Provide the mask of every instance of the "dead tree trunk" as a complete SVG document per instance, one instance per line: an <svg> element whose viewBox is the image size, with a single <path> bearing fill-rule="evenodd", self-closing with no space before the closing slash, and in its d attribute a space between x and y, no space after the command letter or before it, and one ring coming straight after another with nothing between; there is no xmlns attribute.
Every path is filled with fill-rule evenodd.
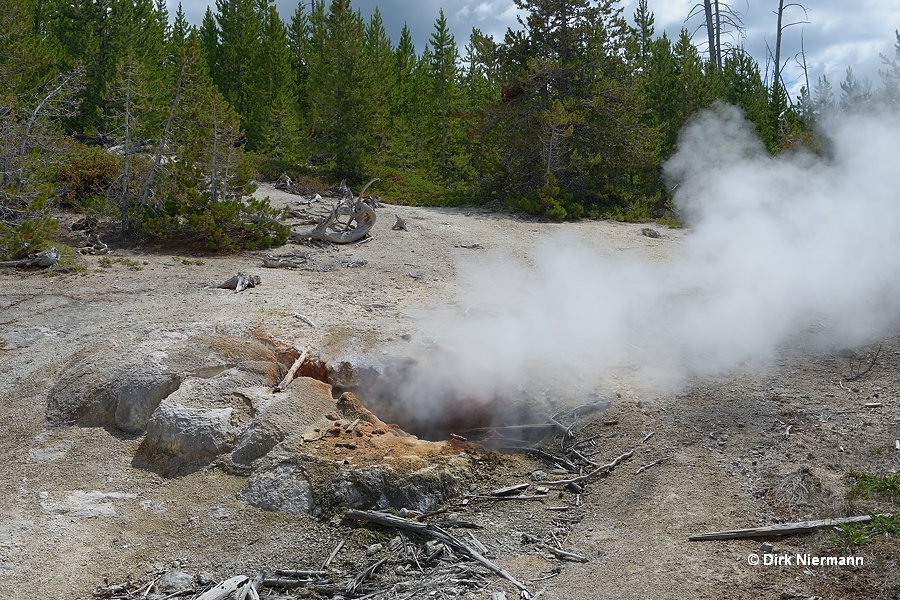
<svg viewBox="0 0 900 600"><path fill-rule="evenodd" d="M704 9L706 25L708 37L709 52L710 64L712 68L717 69L719 64L718 57L717 59L718 51L716 40L716 33L717 29L714 25L713 18L713 11L712 0L704 0Z"/></svg>
<svg viewBox="0 0 900 600"><path fill-rule="evenodd" d="M140 201L141 206L147 205L154 178L161 164L164 150L172 133L172 125L179 105L187 66L186 60L182 65L181 71L178 79L176 83L176 88L174 100L167 119L163 134L159 141L152 165L143 186Z"/></svg>

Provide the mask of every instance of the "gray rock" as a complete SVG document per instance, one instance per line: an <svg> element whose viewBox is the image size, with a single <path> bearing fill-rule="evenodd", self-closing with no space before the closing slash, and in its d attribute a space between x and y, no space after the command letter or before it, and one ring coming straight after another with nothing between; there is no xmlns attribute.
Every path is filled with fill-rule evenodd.
<svg viewBox="0 0 900 600"><path fill-rule="evenodd" d="M255 460L264 456L281 441L285 439L285 434L279 429L267 424L254 421L238 437L231 456L234 463L241 465L248 465Z"/></svg>
<svg viewBox="0 0 900 600"><path fill-rule="evenodd" d="M157 584L157 591L165 594L191 589L194 583L194 577L187 573L176 570L170 570L163 574Z"/></svg>
<svg viewBox="0 0 900 600"><path fill-rule="evenodd" d="M258 472L251 476L244 487L238 495L239 499L264 510L274 510L286 512L292 514L314 514L316 506L313 497L312 488L302 468L296 465L284 463L276 465L273 469Z"/></svg>
<svg viewBox="0 0 900 600"><path fill-rule="evenodd" d="M225 453L229 450L235 435L235 429L231 424L233 408L213 409L208 410L182 406L166 400L160 404L147 425L147 434L138 451L137 461L167 476L179 475L191 472L208 464L218 456Z"/></svg>
<svg viewBox="0 0 900 600"><path fill-rule="evenodd" d="M139 433L144 431L151 416L162 400L166 398L178 389L182 382L182 378L179 374L169 373L146 374L142 376L143 381L129 381L119 388L115 404L116 408L114 418L115 426L120 430L127 433Z"/></svg>
<svg viewBox="0 0 900 600"><path fill-rule="evenodd" d="M94 340L90 348L70 361L49 393L46 418L50 426L77 425L87 427L105 427L129 433L142 433L154 411L162 400L177 392L187 379L198 380L214 378L230 370L239 375L222 379L232 385L272 384L279 371L275 355L259 341L244 338L202 335L192 338L178 337L164 331L122 332L118 339L130 337L138 341L126 346L117 344L117 340Z"/></svg>

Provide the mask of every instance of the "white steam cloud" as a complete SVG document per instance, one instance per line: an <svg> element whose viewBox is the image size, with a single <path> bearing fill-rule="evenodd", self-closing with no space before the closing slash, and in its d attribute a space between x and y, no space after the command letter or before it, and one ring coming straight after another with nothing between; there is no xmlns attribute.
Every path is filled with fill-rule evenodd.
<svg viewBox="0 0 900 600"><path fill-rule="evenodd" d="M682 384L687 376L726 372L749 364L760 365L773 358L780 344L801 339L813 346L853 346L870 340L900 323L900 118L844 117L828 131L829 158L799 152L770 157L747 121L734 107L719 106L698 116L682 133L677 153L666 165L666 173L677 185L674 201L689 226L682 248L668 261L637 259L616 251L604 252L572 237L553 238L537 248L528 264L498 255L484 265L460 264L460 300L451 318L426 323L423 330L436 338L435 351L420 360L400 394L420 407L423 397L487 399L515 393L548 373L592 385L623 369L665 386Z"/></svg>

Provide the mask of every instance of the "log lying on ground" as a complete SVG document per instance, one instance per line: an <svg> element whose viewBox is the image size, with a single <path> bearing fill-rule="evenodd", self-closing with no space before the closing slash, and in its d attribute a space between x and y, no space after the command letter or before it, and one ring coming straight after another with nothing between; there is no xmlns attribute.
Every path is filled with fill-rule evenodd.
<svg viewBox="0 0 900 600"><path fill-rule="evenodd" d="M526 586L507 571L486 558L468 545L437 526L431 525L385 513L370 511L349 510L345 515L345 519L371 522L391 527L408 530L438 540L478 562L490 570L506 579L522 591L526 591Z"/></svg>
<svg viewBox="0 0 900 600"><path fill-rule="evenodd" d="M16 260L0 261L0 266L24 268L47 268L53 266L59 262L60 255L58 251L54 246L49 249L35 254L30 255L26 258Z"/></svg>
<svg viewBox="0 0 900 600"><path fill-rule="evenodd" d="M780 524L755 528L729 530L693 535L687 538L691 541L720 540L760 537L766 537L776 535L785 535L812 531L820 528L831 527L837 525L855 523L862 523L871 521L872 517L867 515L851 517L828 519Z"/></svg>

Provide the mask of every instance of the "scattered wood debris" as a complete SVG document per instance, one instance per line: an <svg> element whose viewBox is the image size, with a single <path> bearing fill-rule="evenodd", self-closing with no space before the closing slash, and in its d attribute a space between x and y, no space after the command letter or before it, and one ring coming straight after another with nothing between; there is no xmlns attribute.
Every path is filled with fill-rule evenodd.
<svg viewBox="0 0 900 600"><path fill-rule="evenodd" d="M76 251L81 254L100 255L112 253L108 246L101 240L99 235L96 231L99 225L98 219L89 215L75 221L69 228L73 231L81 231L85 236L85 242Z"/></svg>
<svg viewBox="0 0 900 600"><path fill-rule="evenodd" d="M487 559L473 548L442 529L436 525L430 525L385 513L370 511L349 510L345 515L345 519L372 522L378 524L414 532L437 540L472 559L509 581L523 592L527 592L527 587L506 570Z"/></svg>
<svg viewBox="0 0 900 600"><path fill-rule="evenodd" d="M667 460L671 459L673 456L667 456L651 462L643 465L636 470L635 473L636 475L641 473L646 470L654 466L656 466Z"/></svg>
<svg viewBox="0 0 900 600"><path fill-rule="evenodd" d="M242 272L240 272L219 285L218 288L223 289L234 289L236 293L245 290L245 289L255 287L261 284L261 278L257 275L248 275Z"/></svg>
<svg viewBox="0 0 900 600"><path fill-rule="evenodd" d="M266 256L262 257L263 264L262 266L266 268L275 268L298 269L303 268L304 265L296 261L301 260L307 260L311 257L307 255L297 258L291 258L291 259L280 257L275 257L267 254Z"/></svg>

